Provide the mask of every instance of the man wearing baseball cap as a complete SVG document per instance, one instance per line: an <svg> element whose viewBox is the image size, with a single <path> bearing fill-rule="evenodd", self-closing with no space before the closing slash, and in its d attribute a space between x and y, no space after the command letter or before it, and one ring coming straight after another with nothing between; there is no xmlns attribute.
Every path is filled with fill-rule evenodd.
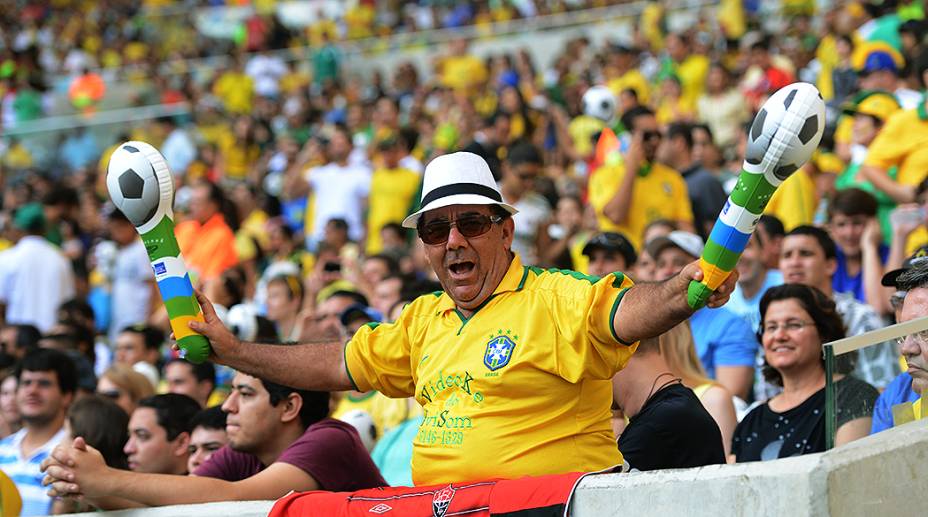
<svg viewBox="0 0 928 517"><path fill-rule="evenodd" d="M416 229L444 291L421 296L408 305L393 324L363 325L348 343L333 342L281 347L239 342L221 323L207 298L199 294L206 322L190 327L209 337L216 361L245 372L310 389L379 391L393 398L414 397L423 409L424 418L414 442L412 470L416 485L473 479L504 478L598 470L622 463L610 425L611 377L626 364L640 339L661 334L692 314L686 302L687 285L703 276L695 260L667 281L638 288L620 271L601 278L568 271L524 267L518 255L511 252L514 207L505 203L486 162L477 155L462 152L436 157L425 170L420 209L404 219L403 226ZM733 275L710 299L710 307L725 304L738 275Z"/></svg>
<svg viewBox="0 0 928 517"><path fill-rule="evenodd" d="M902 367L902 372L888 384L876 401L872 417L871 434L891 428L894 424L893 407L902 404L915 402L920 397L913 388L913 378L906 370L907 364ZM895 288L896 292L891 297L890 302L894 310L897 321L902 321L902 310L907 293L903 289L899 282L901 276L915 267L928 268L928 246L923 246L904 261L900 268L885 273L881 280L882 286Z"/></svg>
<svg viewBox="0 0 928 517"><path fill-rule="evenodd" d="M588 269L589 274L602 277L616 271L626 271L631 269L637 260L637 256L633 247L626 237L620 233L614 232L604 232L596 235L588 241L582 250L582 254L589 258Z"/></svg>

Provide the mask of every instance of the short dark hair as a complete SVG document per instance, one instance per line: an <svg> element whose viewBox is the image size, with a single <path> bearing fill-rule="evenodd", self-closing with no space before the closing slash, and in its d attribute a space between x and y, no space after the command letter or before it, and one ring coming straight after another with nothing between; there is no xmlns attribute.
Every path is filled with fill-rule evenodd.
<svg viewBox="0 0 928 517"><path fill-rule="evenodd" d="M21 380L22 372L26 371L35 372L43 372L52 371L56 373L60 391L64 393L73 393L77 390L78 379L77 368L73 360L63 352L52 349L36 348L26 354L19 365L16 374L17 380Z"/></svg>
<svg viewBox="0 0 928 517"><path fill-rule="evenodd" d="M761 321L761 326L758 330L758 341L762 340L765 314L772 302L792 299L797 301L813 320L822 343L834 341L845 337L846 333L844 324L841 316L838 312L834 301L815 287L799 284L784 284L770 288L762 297L759 306ZM782 386L782 375L765 362L762 372L766 380L778 386ZM853 362L855 354L843 354L836 369L841 373L848 373L853 370ZM824 357L822 356L822 364L824 369Z"/></svg>
<svg viewBox="0 0 928 517"><path fill-rule="evenodd" d="M29 350L37 348L40 340L42 336L40 331L34 325L28 324L13 324L8 326L16 329L16 340L14 344L14 349L22 349Z"/></svg>
<svg viewBox="0 0 928 517"><path fill-rule="evenodd" d="M216 369L213 363L206 361L199 363L193 363L180 358L171 358L165 365L165 366L176 363L181 363L189 365L192 373L197 381L198 382L209 381L215 388L216 384Z"/></svg>
<svg viewBox="0 0 928 517"><path fill-rule="evenodd" d="M400 266L398 261L392 255L384 253L378 253L368 257L367 260L378 260L382 262L386 265L387 271L387 276L394 276L400 273Z"/></svg>
<svg viewBox="0 0 928 517"><path fill-rule="evenodd" d="M635 129L634 125L636 120L640 117L645 116L653 116L654 112L650 109L644 106L639 105L631 108L622 115L620 119L622 124L627 130L634 131Z"/></svg>
<svg viewBox="0 0 928 517"><path fill-rule="evenodd" d="M83 300L75 298L63 302L58 308L58 317L59 321L72 321L78 318L88 322L95 322L95 316L92 305Z"/></svg>
<svg viewBox="0 0 928 517"><path fill-rule="evenodd" d="M348 232L349 226L347 222L344 218L330 218L326 223L326 225L330 225L334 229L341 231Z"/></svg>
<svg viewBox="0 0 928 517"><path fill-rule="evenodd" d="M688 151L692 149L694 144L693 134L693 129L690 124L682 122L676 122L669 125L667 132L667 139L671 140L675 138L683 138Z"/></svg>
<svg viewBox="0 0 928 517"><path fill-rule="evenodd" d="M540 165L543 163L541 154L536 146L528 142L521 142L514 145L508 152L506 160L511 167L525 163Z"/></svg>
<svg viewBox="0 0 928 517"><path fill-rule="evenodd" d="M119 333L127 333L125 332L141 335L143 338L146 349L153 350L159 350L164 341L164 333L160 330L154 327L145 325L131 325L122 329Z"/></svg>
<svg viewBox="0 0 928 517"><path fill-rule="evenodd" d="M771 237L782 237L786 234L784 226L780 219L775 216L768 214L762 214L758 224L763 227L766 234Z"/></svg>
<svg viewBox="0 0 928 517"><path fill-rule="evenodd" d="M292 393L298 394L302 400L302 406L299 413L300 419L304 429L328 416L330 396L329 392L304 390L297 389L272 382L264 379L260 379L264 388L268 391L270 404L275 407L288 397Z"/></svg>
<svg viewBox="0 0 928 517"><path fill-rule="evenodd" d="M80 398L70 406L67 416L70 427L71 437L83 437L87 443L100 451L107 465L113 468L128 470L127 457L123 449L129 437L128 432L129 415L113 401L99 396L94 395Z"/></svg>
<svg viewBox="0 0 928 517"><path fill-rule="evenodd" d="M219 405L201 410L194 415L190 422L190 426L191 432L198 427L202 427L206 429L219 430L225 430L227 415Z"/></svg>
<svg viewBox="0 0 928 517"><path fill-rule="evenodd" d="M834 241L824 229L815 226L807 225L801 225L796 227L786 234L786 237L798 235L803 235L813 237L818 243L823 251L826 259L835 259L837 255L837 247Z"/></svg>
<svg viewBox="0 0 928 517"><path fill-rule="evenodd" d="M836 214L842 214L848 216L857 216L861 215L869 217L876 217L878 205L876 198L870 193L858 188L847 188L837 192L834 198L828 207L828 218L830 222Z"/></svg>
<svg viewBox="0 0 928 517"><path fill-rule="evenodd" d="M165 429L167 440L172 441L185 432L189 434L192 430L191 423L193 417L201 408L199 404L189 396L175 393L166 393L145 398L139 401L138 408L152 408L155 412L158 425Z"/></svg>

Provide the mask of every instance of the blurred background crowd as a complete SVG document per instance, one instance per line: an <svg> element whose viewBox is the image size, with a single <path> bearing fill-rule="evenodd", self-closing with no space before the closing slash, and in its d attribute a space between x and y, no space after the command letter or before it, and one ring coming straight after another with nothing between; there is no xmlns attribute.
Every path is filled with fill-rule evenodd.
<svg viewBox="0 0 928 517"><path fill-rule="evenodd" d="M435 156L463 149L487 160L507 202L517 207L513 248L526 264L598 275L622 269L637 282L664 280L697 256L740 171L752 118L769 94L797 80L816 84L828 104L825 135L813 159L779 188L739 264L739 289L726 309L699 312L686 324L677 368L688 387L722 390L703 399L722 432L725 450L744 460L776 457L752 449L750 432L768 425L748 412L796 380L779 373L763 313L778 299L798 299L802 314L779 326L793 332L811 318L823 337L857 334L894 322L900 301L893 271L910 267L928 242L928 105L925 98L928 23L922 0L826 1L615 2L604 0L373 1L76 1L20 2L0 14L0 299L6 309L0 339L4 367L0 406L4 436L19 431L24 400L13 364L37 347L63 349L78 365L78 390L112 398L129 415L152 393L185 393L201 407L223 404L233 372L175 362L166 339L170 330L145 250L132 225L108 201L105 182L109 154L126 139L147 141L163 152L174 174L176 235L195 284L218 305L221 317L242 339L275 342L346 339L364 323L393 321L409 300L441 289L415 234L398 224L418 204L423 167ZM421 419L416 404L353 391L332 398L332 414L356 425L388 483L409 483L407 448ZM846 390L846 440L892 425L872 415L879 392L910 398L911 387L887 390L905 369L894 342L868 348L842 367L856 382ZM783 283L814 287L808 294L779 287ZM825 331L836 316L840 335ZM780 289L764 305L760 300L769 289ZM138 453L126 444L130 469Z"/></svg>

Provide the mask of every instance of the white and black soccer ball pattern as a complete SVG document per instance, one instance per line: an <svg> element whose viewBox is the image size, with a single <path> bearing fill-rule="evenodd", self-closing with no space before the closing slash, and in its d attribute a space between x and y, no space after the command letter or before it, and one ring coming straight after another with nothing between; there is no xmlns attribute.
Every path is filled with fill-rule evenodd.
<svg viewBox="0 0 928 517"><path fill-rule="evenodd" d="M152 164L142 151L130 143L125 143L114 151L109 162L107 178L107 187L113 202L135 226L140 226L154 217L158 207L160 198L158 181Z"/></svg>
<svg viewBox="0 0 928 517"><path fill-rule="evenodd" d="M778 131L785 132L788 141L779 158L773 165L772 174L780 180L784 180L797 170L809 159L821 140L825 125L824 115L825 105L821 95L815 87L807 83L794 83L777 91L764 104L754 120L747 136L747 144L744 158L747 164L758 166L762 163L774 138ZM788 117L790 113L797 117Z"/></svg>
<svg viewBox="0 0 928 517"><path fill-rule="evenodd" d="M617 107L617 101L611 90L604 85L590 87L584 94L582 98L582 106L584 114L601 120L607 123L611 122L615 118Z"/></svg>

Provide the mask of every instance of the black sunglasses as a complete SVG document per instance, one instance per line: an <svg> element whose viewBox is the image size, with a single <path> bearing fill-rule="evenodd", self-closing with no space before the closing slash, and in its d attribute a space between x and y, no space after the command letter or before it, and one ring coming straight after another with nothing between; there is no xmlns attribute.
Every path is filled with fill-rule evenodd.
<svg viewBox="0 0 928 517"><path fill-rule="evenodd" d="M642 137L643 135L643 140L660 139L661 139L663 135L660 131L652 130L650 131L644 131Z"/></svg>
<svg viewBox="0 0 928 517"><path fill-rule="evenodd" d="M447 242L452 226L455 226L462 235L467 238L477 237L488 232L493 224L499 223L503 219L498 216L491 216L479 214L467 214L453 221L441 219L430 222L419 226L417 229L420 239L426 244L431 245L437 245Z"/></svg>

